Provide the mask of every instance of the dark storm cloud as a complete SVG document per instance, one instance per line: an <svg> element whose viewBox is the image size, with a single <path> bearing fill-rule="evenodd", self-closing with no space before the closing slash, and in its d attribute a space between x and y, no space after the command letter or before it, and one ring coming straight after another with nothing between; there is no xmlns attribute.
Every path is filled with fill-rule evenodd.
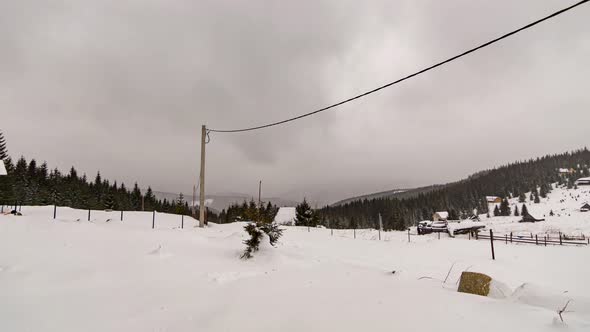
<svg viewBox="0 0 590 332"><path fill-rule="evenodd" d="M11 154L37 158L63 168L73 165L93 175L99 168L106 177L151 185L159 190L189 192L198 174L198 158L201 123L220 129L258 125L307 112L387 82L462 51L574 2L570 1L365 1L86 1L0 1L0 91L1 127L7 135ZM471 172L515 160L587 145L587 124L590 120L587 86L590 39L586 28L590 9L587 5L447 66L331 112L280 127L245 134L213 134L208 149L208 191L255 192L258 179L264 179L267 194L329 201L366 192L455 180Z"/></svg>

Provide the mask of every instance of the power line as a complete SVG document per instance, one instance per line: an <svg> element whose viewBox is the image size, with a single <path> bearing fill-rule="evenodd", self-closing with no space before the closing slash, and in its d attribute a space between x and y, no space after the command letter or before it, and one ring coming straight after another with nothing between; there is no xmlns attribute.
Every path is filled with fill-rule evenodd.
<svg viewBox="0 0 590 332"><path fill-rule="evenodd" d="M249 128L226 130L208 129L208 132L231 133L250 131L266 128L283 124L326 111L374 93L386 88L404 81L436 68L472 53L481 49L536 25L559 15L583 4L590 0L583 0L568 7L560 10L540 19L526 25L518 29L503 35L460 54L452 57L414 73L376 88L339 102L323 108L288 119L264 125Z"/></svg>

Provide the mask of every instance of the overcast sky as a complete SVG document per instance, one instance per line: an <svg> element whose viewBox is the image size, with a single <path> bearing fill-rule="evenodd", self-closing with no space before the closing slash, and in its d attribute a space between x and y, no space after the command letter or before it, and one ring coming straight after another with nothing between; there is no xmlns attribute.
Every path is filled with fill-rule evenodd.
<svg viewBox="0 0 590 332"><path fill-rule="evenodd" d="M161 191L190 193L199 173L200 125L218 129L230 129L263 124L310 111L396 79L535 20L576 1L554 0L489 1L459 0L354 1L334 0L295 1L103 0L0 0L0 128L5 134L10 154L44 161L65 171L72 165L92 178L99 169L104 178L148 186ZM280 127L241 134L212 134L207 149L207 192L212 193L237 192L255 194L259 178L264 181L264 194L293 199L307 198L329 202L359 194L457 180L473 172L525 158L588 146L590 135L590 3L461 60L338 109Z"/></svg>

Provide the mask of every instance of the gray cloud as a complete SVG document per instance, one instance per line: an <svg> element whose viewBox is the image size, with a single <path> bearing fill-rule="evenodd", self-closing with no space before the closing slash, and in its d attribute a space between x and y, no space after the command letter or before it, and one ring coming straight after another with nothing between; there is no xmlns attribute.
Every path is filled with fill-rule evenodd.
<svg viewBox="0 0 590 332"><path fill-rule="evenodd" d="M73 165L92 176L98 169L108 178L151 185L159 190L190 192L197 175L201 123L220 129L258 125L307 112L387 82L462 51L574 2L529 0L516 2L465 1L277 1L16 1L0 0L0 119L12 154L34 157L64 169ZM266 194L331 201L360 193L456 180L478 170L517 160L587 145L587 124L590 120L587 86L590 39L585 28L590 9L587 5L457 62L331 112L280 127L245 134L214 134L208 148L208 191L255 193L258 179L264 179Z"/></svg>

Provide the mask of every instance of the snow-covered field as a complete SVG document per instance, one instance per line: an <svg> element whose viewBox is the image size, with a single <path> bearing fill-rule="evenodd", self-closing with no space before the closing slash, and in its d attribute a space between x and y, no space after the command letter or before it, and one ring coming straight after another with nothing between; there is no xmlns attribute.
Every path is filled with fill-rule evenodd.
<svg viewBox="0 0 590 332"><path fill-rule="evenodd" d="M352 231L335 231L333 237L330 230L289 227L275 249L265 244L252 261L239 260L245 236L242 223L195 228L193 219L185 217L185 229L180 229L180 216L156 214L156 229L151 229L152 213L126 212L124 222L119 221L120 213L93 212L92 222L86 221L87 211L59 208L57 221L52 220L52 207L23 207L23 217L0 215L0 331L340 331L590 331L590 247L546 247L530 245L496 245L496 261L491 260L488 241L470 241L463 237L452 239L445 235L412 236L410 243L405 232L384 232L380 242L376 231L357 230L357 239L352 239ZM466 269L488 274L507 288L496 289L496 299L456 293L458 276ZM560 322L557 311L572 299L564 316L565 323Z"/></svg>

